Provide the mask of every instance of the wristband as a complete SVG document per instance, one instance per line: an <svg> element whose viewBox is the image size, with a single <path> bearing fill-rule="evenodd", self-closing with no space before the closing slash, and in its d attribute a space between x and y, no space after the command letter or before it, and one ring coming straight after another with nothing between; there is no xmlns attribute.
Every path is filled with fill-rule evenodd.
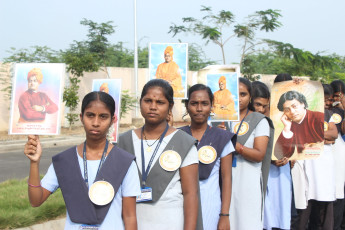
<svg viewBox="0 0 345 230"><path fill-rule="evenodd" d="M220 213L219 216L230 216L230 214L228 214Z"/></svg>
<svg viewBox="0 0 345 230"><path fill-rule="evenodd" d="M29 183L29 178L27 181L28 186L36 188L41 187L41 184L37 186L35 185L33 185Z"/></svg>

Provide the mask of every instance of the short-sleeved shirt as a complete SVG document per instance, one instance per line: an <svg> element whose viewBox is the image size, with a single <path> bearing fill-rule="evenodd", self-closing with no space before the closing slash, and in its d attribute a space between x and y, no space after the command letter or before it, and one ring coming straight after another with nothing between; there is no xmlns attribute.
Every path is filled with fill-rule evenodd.
<svg viewBox="0 0 345 230"><path fill-rule="evenodd" d="M219 218L219 214L221 210L221 194L219 182L220 170L220 164L221 158L223 158L235 151L234 146L230 140L224 147L222 152L220 156L217 160L208 178L204 180L199 181L200 187L200 191L203 221L203 225L204 229L215 230L217 229ZM231 167L231 165L228 166Z"/></svg>
<svg viewBox="0 0 345 230"><path fill-rule="evenodd" d="M154 203L137 203L137 211L138 229L146 230L147 229L153 230L154 229L167 229L176 230L183 229L184 218L183 211L183 198L180 174L178 169L162 195L158 201ZM140 140L133 130L132 132L133 144L136 158L137 166L140 172L142 172L141 149L141 138ZM198 155L196 147L193 145L187 154L180 167L181 168L198 163ZM174 135L178 134L177 130L172 133L164 137L162 142L152 163L151 169L158 159L160 155ZM146 149L150 144L153 151L159 142L154 143L155 140L148 140L143 142L144 146L145 165L146 169L150 160L152 152L147 152Z"/></svg>
<svg viewBox="0 0 345 230"><path fill-rule="evenodd" d="M124 229L124 224L122 218L122 197L135 197L140 195L140 183L136 165L134 161L133 161L128 170L114 198L107 214L99 229L105 229L103 230L114 229ZM41 182L42 187L53 193L59 188L58 180L54 168L52 163ZM95 180L100 161L101 160L87 160L87 165L89 182L90 186ZM68 230L73 229L78 230L82 224L72 222L67 212L66 218L65 229ZM77 153L78 157L78 161L81 172L82 177L84 178L84 173L83 158Z"/></svg>

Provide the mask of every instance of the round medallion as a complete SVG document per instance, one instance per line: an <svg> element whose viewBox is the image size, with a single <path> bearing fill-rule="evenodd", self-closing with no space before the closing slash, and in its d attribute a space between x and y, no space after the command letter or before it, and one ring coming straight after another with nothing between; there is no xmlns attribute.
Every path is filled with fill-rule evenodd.
<svg viewBox="0 0 345 230"><path fill-rule="evenodd" d="M242 124L238 133L239 136L241 136L247 133L249 129L249 125L248 123L244 121L243 123L242 121ZM240 123L237 123L234 127L234 133L237 133Z"/></svg>
<svg viewBox="0 0 345 230"><path fill-rule="evenodd" d="M324 122L324 131L328 131L328 126L329 126L327 122Z"/></svg>
<svg viewBox="0 0 345 230"><path fill-rule="evenodd" d="M94 183L93 183L89 190L89 197L92 202L97 205L101 205L99 206L105 205L109 203L113 200L115 194L113 186L108 182L104 181L98 181Z"/></svg>
<svg viewBox="0 0 345 230"><path fill-rule="evenodd" d="M170 150L166 150L168 151L163 152L160 157L159 160L160 165L164 170L169 171L173 171L177 170L180 166L182 161L181 158L181 157L176 151Z"/></svg>
<svg viewBox="0 0 345 230"><path fill-rule="evenodd" d="M340 115L336 113L335 112L332 116L332 118L335 124L337 124L341 123L342 119Z"/></svg>
<svg viewBox="0 0 345 230"><path fill-rule="evenodd" d="M215 161L217 157L217 153L215 149L211 146L202 146L198 151L198 153L199 161L204 164L209 164Z"/></svg>

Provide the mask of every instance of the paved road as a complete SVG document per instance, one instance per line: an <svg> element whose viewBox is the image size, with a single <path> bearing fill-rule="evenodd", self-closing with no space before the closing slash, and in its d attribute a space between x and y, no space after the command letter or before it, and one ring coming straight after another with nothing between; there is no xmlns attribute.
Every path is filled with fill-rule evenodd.
<svg viewBox="0 0 345 230"><path fill-rule="evenodd" d="M9 150L0 154L0 183L6 180L15 178L20 179L27 177L29 172L29 159L24 155L23 150L13 149L14 150ZM71 147L73 145L67 145L63 146L59 146L55 147L44 148L40 163L40 173L45 174L51 162L52 156L58 153Z"/></svg>

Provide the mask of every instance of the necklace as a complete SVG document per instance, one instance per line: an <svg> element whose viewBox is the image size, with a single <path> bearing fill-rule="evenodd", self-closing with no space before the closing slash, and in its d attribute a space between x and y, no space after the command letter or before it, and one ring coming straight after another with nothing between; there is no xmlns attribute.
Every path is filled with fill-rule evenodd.
<svg viewBox="0 0 345 230"><path fill-rule="evenodd" d="M145 133L143 133L143 134L147 147L145 150L148 152L152 152L152 148L151 147L162 137L160 136L150 145L147 140Z"/></svg>

